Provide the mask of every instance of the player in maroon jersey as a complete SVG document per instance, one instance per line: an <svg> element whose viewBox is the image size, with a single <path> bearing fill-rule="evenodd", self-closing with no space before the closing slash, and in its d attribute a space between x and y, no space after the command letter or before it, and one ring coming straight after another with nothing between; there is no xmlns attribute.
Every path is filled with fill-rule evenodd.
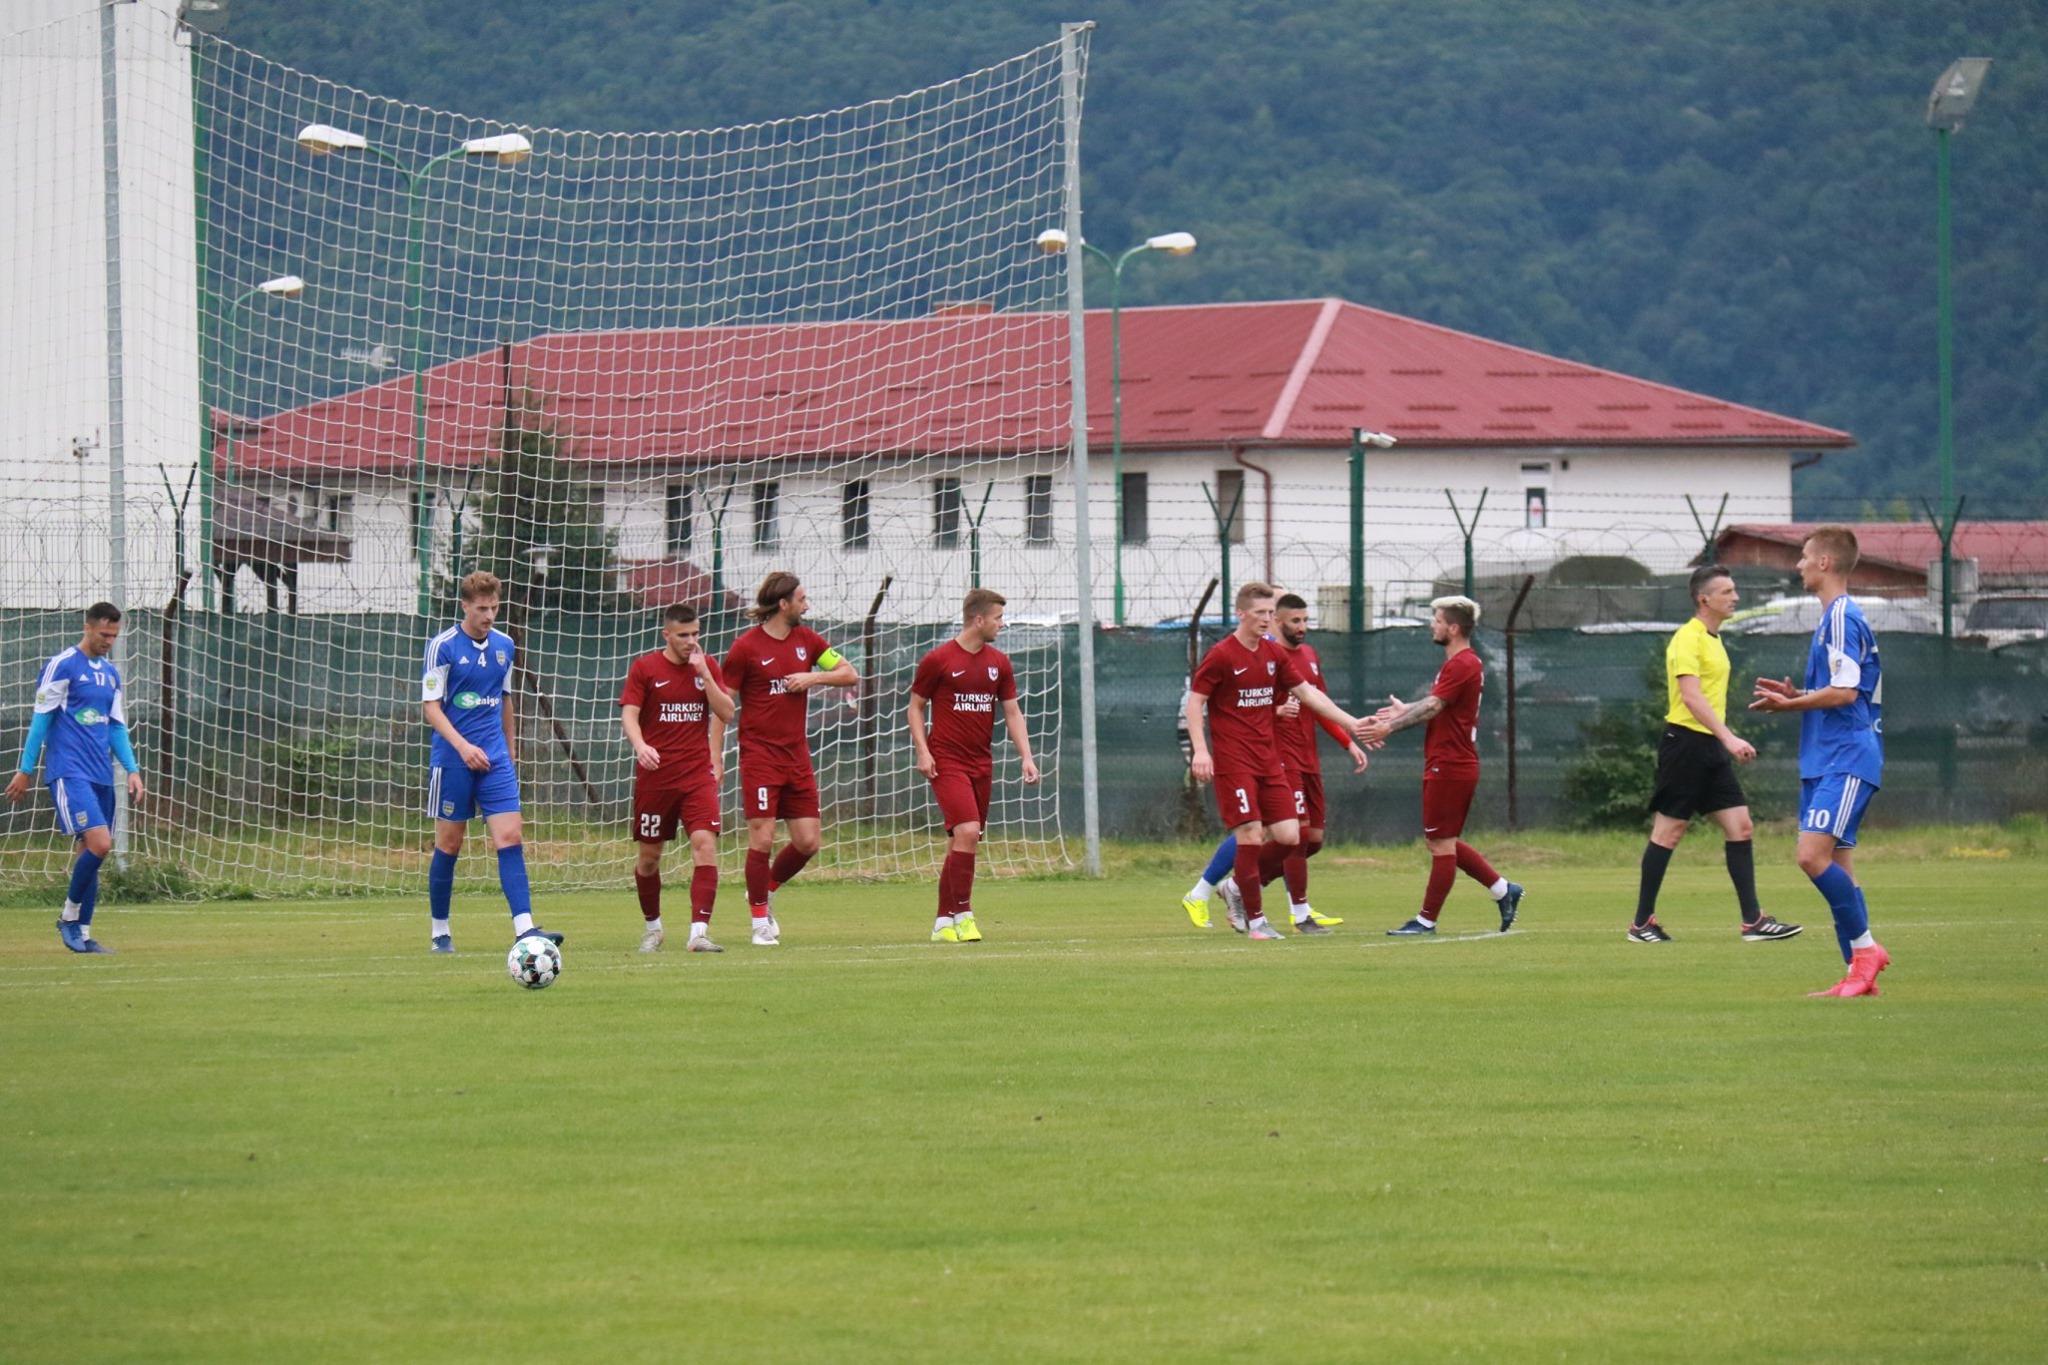
<svg viewBox="0 0 2048 1365"><path fill-rule="evenodd" d="M637 848L634 881L645 925L640 951L653 952L663 945L660 866L663 845L684 832L692 852L690 952L722 952L708 935L718 878L716 841L720 831L720 784L723 754L709 743L711 721L729 722L735 709L714 661L701 647L701 625L696 609L678 604L665 612L662 649L641 655L630 665L620 696L622 727L636 758L632 822Z"/></svg>
<svg viewBox="0 0 2048 1365"><path fill-rule="evenodd" d="M1359 736L1369 742L1426 721L1421 825L1433 861L1421 910L1417 916L1387 933L1391 936L1433 935L1444 901L1461 870L1485 886L1498 906L1501 933L1507 932L1516 919L1524 888L1501 877L1481 854L1460 838L1478 782L1477 725L1483 682L1483 663L1470 641L1480 611L1476 603L1464 596L1445 596L1432 601L1432 640L1444 647L1445 659L1428 696L1410 704L1390 695L1389 704L1367 720Z"/></svg>
<svg viewBox="0 0 2048 1365"><path fill-rule="evenodd" d="M758 624L737 637L723 662L723 678L738 704L741 805L748 823L746 886L755 946L775 946L779 941L779 925L772 911L772 892L795 877L820 847L820 798L806 734L808 692L818 686L851 686L859 682L855 667L801 621L809 606L806 592L794 573L773 572L761 583L753 613ZM770 859L777 819L785 821L789 841ZM713 725L713 749L722 744L723 725Z"/></svg>
<svg viewBox="0 0 2048 1365"><path fill-rule="evenodd" d="M1248 936L1255 940L1279 939L1263 915L1261 887L1279 872L1289 849L1300 841L1300 818L1291 786L1281 766L1275 711L1281 695L1291 695L1307 708L1356 734L1362 726L1297 671L1292 655L1268 636L1274 619L1275 589L1262 582L1244 584L1235 595L1238 627L1207 653L1192 678L1185 710L1196 780L1214 783L1218 811L1237 842L1234 858L1235 878L1243 902ZM1205 743L1203 713L1207 711L1209 735Z"/></svg>
<svg viewBox="0 0 2048 1365"><path fill-rule="evenodd" d="M1290 903L1290 918L1299 932L1310 933L1343 922L1339 918L1317 915L1308 900L1307 860L1322 849L1326 823L1326 806L1317 736L1319 728L1345 747L1357 773L1363 773L1369 761L1366 752L1349 731L1304 707L1293 697L1276 712L1283 768L1293 782L1302 823L1301 838L1283 863L1282 872ZM1275 624L1279 642L1289 653L1297 670L1309 684L1327 693L1318 653L1307 641L1307 601L1289 591L1277 598Z"/></svg>
<svg viewBox="0 0 2048 1365"><path fill-rule="evenodd" d="M907 716L918 771L931 782L950 840L939 881L938 902L932 942L981 942L971 902L978 843L987 821L992 781L991 745L996 709L1000 707L1010 741L1020 756L1022 782L1031 786L1041 779L1031 751L1010 660L994 643L1001 630L1006 599L992 590L975 588L964 597L962 631L923 657L912 680Z"/></svg>

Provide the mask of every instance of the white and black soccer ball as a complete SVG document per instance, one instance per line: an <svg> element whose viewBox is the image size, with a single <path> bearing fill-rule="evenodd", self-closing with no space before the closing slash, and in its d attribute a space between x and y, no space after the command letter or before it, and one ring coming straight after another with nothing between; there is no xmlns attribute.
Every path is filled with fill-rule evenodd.
<svg viewBox="0 0 2048 1365"><path fill-rule="evenodd" d="M560 948L548 939L535 935L530 935L516 940L509 953L507 961L508 973L515 982L528 989L542 989L553 983L561 972L563 963Z"/></svg>

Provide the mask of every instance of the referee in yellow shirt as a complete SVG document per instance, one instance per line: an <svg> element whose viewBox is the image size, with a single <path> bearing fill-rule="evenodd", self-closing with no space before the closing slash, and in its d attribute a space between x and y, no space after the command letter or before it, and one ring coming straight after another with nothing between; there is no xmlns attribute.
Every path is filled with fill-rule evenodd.
<svg viewBox="0 0 2048 1365"><path fill-rule="evenodd" d="M1669 861L1694 815L1711 815L1723 829L1726 864L1741 910L1741 938L1746 942L1787 939L1801 932L1801 926L1782 923L1761 911L1755 889L1752 820L1734 766L1754 759L1755 747L1732 732L1725 722L1731 666L1718 630L1735 611L1739 595L1727 568L1714 563L1695 570L1688 583L1696 615L1674 634L1666 648L1668 708L1652 798L1653 828L1642 859L1638 906L1627 936L1633 942L1662 943L1672 939L1655 918L1656 899Z"/></svg>

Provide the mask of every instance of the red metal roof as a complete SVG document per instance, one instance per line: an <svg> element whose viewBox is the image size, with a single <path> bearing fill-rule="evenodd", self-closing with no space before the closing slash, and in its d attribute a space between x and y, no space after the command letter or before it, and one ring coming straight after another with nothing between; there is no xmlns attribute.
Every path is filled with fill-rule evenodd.
<svg viewBox="0 0 2048 1365"><path fill-rule="evenodd" d="M1958 558L1978 560L1979 572L1986 577L2048 575L2048 521L1975 521L1956 524L1951 551ZM1924 522L1848 523L1858 538L1860 564L1879 564L1923 574L1940 555L1940 543L1931 525ZM1797 549L1820 523L1740 524L1724 528L1717 539L1717 548L1737 537L1748 537Z"/></svg>
<svg viewBox="0 0 2048 1365"><path fill-rule="evenodd" d="M962 313L928 319L549 335L440 366L427 374L429 463L467 465L495 451L507 401L537 401L574 456L599 461L712 462L747 458L1032 451L1064 448L1068 437L1067 324L1061 315ZM1766 446L1809 449L1853 446L1850 434L1533 352L1338 299L1125 309L1122 318L1124 441L1127 448L1343 445L1358 425L1422 446ZM409 377L246 423L218 417L221 448L244 470L399 470L414 459ZM1104 309L1086 315L1090 443L1111 437L1110 318Z"/></svg>

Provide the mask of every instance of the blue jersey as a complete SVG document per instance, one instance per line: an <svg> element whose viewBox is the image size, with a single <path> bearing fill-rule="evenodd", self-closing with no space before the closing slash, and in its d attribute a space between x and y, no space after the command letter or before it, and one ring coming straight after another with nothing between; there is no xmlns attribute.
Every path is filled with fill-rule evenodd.
<svg viewBox="0 0 2048 1365"><path fill-rule="evenodd" d="M1881 676L1878 648L1865 617L1846 593L1827 606L1812 638L1804 681L1807 691L1837 686L1855 689L1856 699L1840 707L1802 712L1799 755L1801 779L1850 774L1875 787L1882 783Z"/></svg>
<svg viewBox="0 0 2048 1365"><path fill-rule="evenodd" d="M34 712L51 715L43 768L46 784L62 779L106 785L112 778L110 725L126 725L120 675L109 657L92 657L73 645L50 659L39 677Z"/></svg>
<svg viewBox="0 0 2048 1365"><path fill-rule="evenodd" d="M510 637L494 628L480 644L457 625L434 637L426 647L422 680L422 701L439 701L459 734L495 761L509 763L509 753L503 726L503 708L516 648ZM436 767L463 766L460 757L438 732L433 733L431 763Z"/></svg>

